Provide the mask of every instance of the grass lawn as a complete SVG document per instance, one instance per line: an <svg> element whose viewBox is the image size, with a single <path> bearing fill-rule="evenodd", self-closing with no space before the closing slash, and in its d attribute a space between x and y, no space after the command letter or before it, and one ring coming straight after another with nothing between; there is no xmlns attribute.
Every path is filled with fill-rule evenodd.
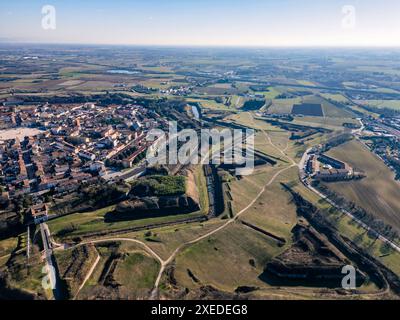
<svg viewBox="0 0 400 320"><path fill-rule="evenodd" d="M232 292L239 286L268 286L258 278L263 271L265 265L272 257L277 255L284 249L278 247L274 241L264 235L238 223L234 223L216 234L193 245L186 249L177 256L176 261L176 265L175 276L179 284L185 287L192 288L201 285L211 285L217 288ZM199 282L197 283L190 277L188 269Z"/></svg>
<svg viewBox="0 0 400 320"><path fill-rule="evenodd" d="M296 208L292 201L291 196L281 187L280 183L283 182L287 183L297 178L297 168L293 168L283 173L271 184L254 204L254 205L249 208L247 212L242 215L241 219L259 227L276 235L285 238L289 244L291 240L291 231L297 222Z"/></svg>
<svg viewBox="0 0 400 320"><path fill-rule="evenodd" d="M145 254L138 252L134 252L130 253L126 253L122 261L118 263L113 275L115 280L124 288L128 290L131 296L132 294L136 298L143 298L147 297L155 282L160 267L159 262Z"/></svg>

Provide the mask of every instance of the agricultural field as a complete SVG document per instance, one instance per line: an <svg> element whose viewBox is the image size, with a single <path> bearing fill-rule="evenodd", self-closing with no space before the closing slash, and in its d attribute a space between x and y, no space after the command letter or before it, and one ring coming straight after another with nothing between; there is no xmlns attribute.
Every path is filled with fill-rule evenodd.
<svg viewBox="0 0 400 320"><path fill-rule="evenodd" d="M336 131L339 130L344 130L343 124L346 123L351 123L355 125L359 125L359 121L357 119L351 118L343 118L321 117L317 117L306 116L302 117L296 117L293 122L295 124L303 125L307 126L316 127L320 127Z"/></svg>
<svg viewBox="0 0 400 320"><path fill-rule="evenodd" d="M282 99L275 99L272 101L272 105L268 108L268 113L273 114L290 114L292 111L294 103L295 104L303 103L301 97L296 97L298 98Z"/></svg>
<svg viewBox="0 0 400 320"><path fill-rule="evenodd" d="M400 110L400 100L358 100L360 101L356 101L361 104L378 108L387 108L395 110Z"/></svg>
<svg viewBox="0 0 400 320"><path fill-rule="evenodd" d="M291 114L297 116L295 115L312 116L324 116L322 109L322 106L319 104L311 104L304 103L300 104L294 104L292 110Z"/></svg>
<svg viewBox="0 0 400 320"><path fill-rule="evenodd" d="M339 108L321 96L315 95L308 95L300 97L281 99L273 99L272 104L268 109L268 113L273 114L299 114L311 116L331 117L332 118L351 118L355 116L353 113L343 108ZM310 105L315 106L320 105L323 110L319 111L318 107L311 107L302 111L301 109L299 110L303 112L297 112L296 107L297 105L310 106ZM308 111L306 110L311 109Z"/></svg>
<svg viewBox="0 0 400 320"><path fill-rule="evenodd" d="M381 219L400 231L400 183L394 180L394 173L379 159L368 150L367 147L358 141L352 141L328 151L328 155L349 163L354 169L364 171L367 177L359 181L340 182L330 183L326 185L335 192L344 196L369 212L373 214L379 219Z"/></svg>

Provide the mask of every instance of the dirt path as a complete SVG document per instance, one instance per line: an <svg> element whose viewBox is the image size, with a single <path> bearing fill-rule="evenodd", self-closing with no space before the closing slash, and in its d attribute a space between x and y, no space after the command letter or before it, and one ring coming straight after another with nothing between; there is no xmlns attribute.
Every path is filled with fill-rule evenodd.
<svg viewBox="0 0 400 320"><path fill-rule="evenodd" d="M96 260L87 274L83 282L79 288L77 292L74 297L74 301L76 299L81 290L84 286L91 276L100 260L100 256L98 253Z"/></svg>
<svg viewBox="0 0 400 320"><path fill-rule="evenodd" d="M262 132L271 146L274 148L292 163L292 164L297 166L297 164L286 152L289 146L289 143L287 143L285 148L283 149L280 148L273 143L271 138L265 130L261 128L255 123L253 114L251 114L253 126L256 127L258 127Z"/></svg>
<svg viewBox="0 0 400 320"><path fill-rule="evenodd" d="M147 244L142 241L136 239L126 238L104 238L100 239L92 240L85 241L73 246L68 248L69 249L88 244L102 243L106 242L115 241L122 241L133 242L139 244L144 247L145 250L153 256L161 263L164 261L157 253L150 248Z"/></svg>

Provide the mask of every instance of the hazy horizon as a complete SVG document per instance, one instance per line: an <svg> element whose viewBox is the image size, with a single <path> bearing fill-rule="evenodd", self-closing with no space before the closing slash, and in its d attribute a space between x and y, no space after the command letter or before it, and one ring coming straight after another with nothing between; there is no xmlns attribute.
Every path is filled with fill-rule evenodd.
<svg viewBox="0 0 400 320"><path fill-rule="evenodd" d="M46 2L35 0L17 0L11 3L0 3L0 42L56 44L121 45L156 46L235 47L400 47L400 20L397 15L400 10L400 2L395 0L383 0L378 3L374 0L352 1L334 0L317 2L309 0L257 0L241 1L237 0L201 1L178 0L166 1L159 0L139 1L116 0L111 2L90 0L82 3L76 0L65 2L59 0ZM42 8L47 4L55 7L56 29L46 30L42 27L43 16Z"/></svg>

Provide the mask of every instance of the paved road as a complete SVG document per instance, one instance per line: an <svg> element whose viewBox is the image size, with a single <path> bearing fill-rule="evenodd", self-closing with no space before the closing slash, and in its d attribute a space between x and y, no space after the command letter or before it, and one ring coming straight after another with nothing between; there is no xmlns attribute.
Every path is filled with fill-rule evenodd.
<svg viewBox="0 0 400 320"><path fill-rule="evenodd" d="M48 278L55 294L55 299L57 295L55 292L57 287L56 278L55 268L53 262L53 254L52 247L51 243L49 239L49 233L47 225L45 223L41 223L43 224L40 224L40 229L42 240L44 251L47 272Z"/></svg>

